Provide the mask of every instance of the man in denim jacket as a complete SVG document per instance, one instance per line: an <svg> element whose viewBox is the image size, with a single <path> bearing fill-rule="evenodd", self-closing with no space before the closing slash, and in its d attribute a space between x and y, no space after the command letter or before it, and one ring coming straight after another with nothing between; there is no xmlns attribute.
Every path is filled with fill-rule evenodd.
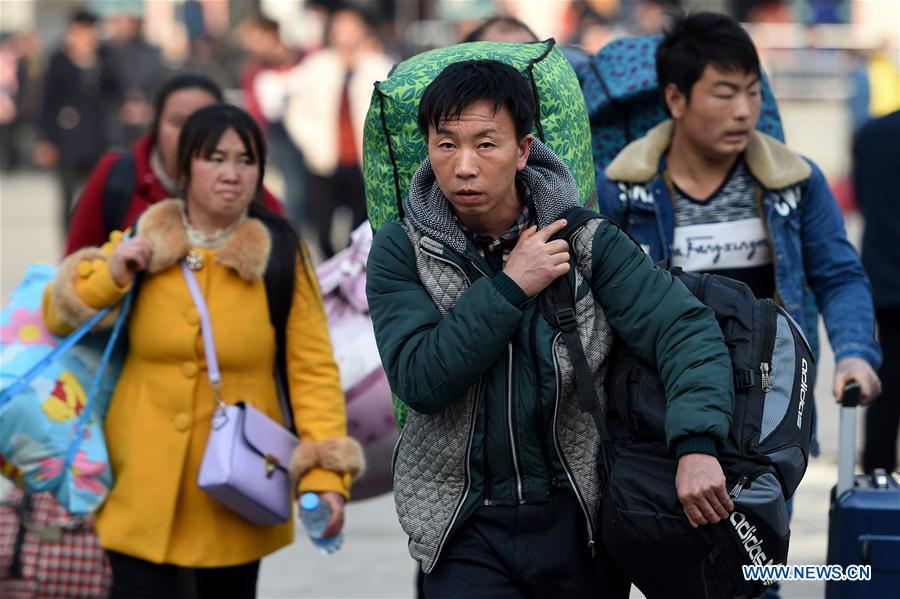
<svg viewBox="0 0 900 599"><path fill-rule="evenodd" d="M862 402L879 394L881 383L874 370L881 360L881 351L875 340L873 304L868 280L855 250L847 240L841 213L821 171L815 164L755 128L761 107L761 69L752 40L735 20L720 14L696 13L676 20L657 49L656 64L660 90L671 117L625 148L597 179L601 212L623 226L656 261L665 258L687 270L720 274L746 282L758 297L772 297L800 324L816 354L818 311L822 313L837 362L833 392L838 402L849 379L860 381Z"/></svg>

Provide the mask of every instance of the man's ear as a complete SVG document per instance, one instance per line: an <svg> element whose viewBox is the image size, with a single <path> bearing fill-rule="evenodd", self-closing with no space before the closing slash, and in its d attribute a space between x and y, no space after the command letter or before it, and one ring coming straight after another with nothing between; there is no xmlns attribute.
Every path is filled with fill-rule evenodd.
<svg viewBox="0 0 900 599"><path fill-rule="evenodd" d="M668 83L664 91L664 99L669 111L674 119L679 119L684 115L688 102L687 98L683 92L673 83Z"/></svg>
<svg viewBox="0 0 900 599"><path fill-rule="evenodd" d="M529 133L520 140L518 144L518 149L516 169L519 171L523 170L527 162L534 140L533 134Z"/></svg>

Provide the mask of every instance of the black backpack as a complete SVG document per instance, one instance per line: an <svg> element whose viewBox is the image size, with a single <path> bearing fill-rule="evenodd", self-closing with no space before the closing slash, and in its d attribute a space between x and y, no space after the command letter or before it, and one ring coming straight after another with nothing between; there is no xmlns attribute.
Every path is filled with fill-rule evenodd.
<svg viewBox="0 0 900 599"><path fill-rule="evenodd" d="M108 237L111 232L121 229L131 204L132 197L137 184L134 157L130 152L126 152L114 162L109 171L102 192L101 216L104 229L104 237Z"/></svg>
<svg viewBox="0 0 900 599"><path fill-rule="evenodd" d="M720 460L736 479L743 479L743 486L748 486L757 475L769 471L776 477L785 501L792 496L805 472L809 453L815 360L803 333L790 316L770 299L756 299L746 284L722 276L684 272L678 267L669 269L695 296L712 309L723 332L733 365L735 402L730 434L720 452ZM655 369L632 353L623 343L613 352L609 378L611 403L610 429L614 439L665 441L665 393Z"/></svg>
<svg viewBox="0 0 900 599"><path fill-rule="evenodd" d="M574 294L568 277L559 277L541 296L540 305L545 318L560 329L575 364L576 387L582 409L593 413L602 441L601 477L604 485L600 530L608 551L625 574L649 597L666 596L674 588L694 589L699 596L756 596L763 590L762 582L744 582L740 565L786 563L789 529L785 501L792 495L806 470L809 450L815 362L806 339L792 318L770 299L756 299L747 285L718 275L689 273L673 267L668 270L715 313L733 362L735 402L730 433L718 456L736 507L729 520L693 530L683 514L674 485L676 462L666 445L665 426L666 397L656 369L636 356L620 339L613 346L607 379L609 402L606 415L600 413L589 373L584 359L573 317ZM570 222L556 237L569 240L573 231L598 214L575 208L564 216Z"/></svg>

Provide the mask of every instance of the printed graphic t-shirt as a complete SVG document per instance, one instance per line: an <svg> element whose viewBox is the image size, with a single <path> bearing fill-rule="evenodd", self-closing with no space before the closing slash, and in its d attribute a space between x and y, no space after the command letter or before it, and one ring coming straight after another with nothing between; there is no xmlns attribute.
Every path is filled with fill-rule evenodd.
<svg viewBox="0 0 900 599"><path fill-rule="evenodd" d="M772 251L757 204L758 184L749 172L743 159L739 159L721 186L707 200L697 200L673 184L675 195L675 228L671 255L673 264L687 271L712 273L729 277L746 283L758 298L772 298L775 290Z"/></svg>

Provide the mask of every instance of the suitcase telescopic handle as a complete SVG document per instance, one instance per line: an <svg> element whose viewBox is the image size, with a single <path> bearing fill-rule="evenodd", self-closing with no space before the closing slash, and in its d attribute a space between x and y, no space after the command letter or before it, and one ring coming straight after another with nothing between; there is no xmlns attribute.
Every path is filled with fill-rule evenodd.
<svg viewBox="0 0 900 599"><path fill-rule="evenodd" d="M850 380L844 388L840 412L838 458L838 480L836 492L836 497L840 498L842 494L854 488L855 482L856 442L856 424L857 414L856 409L859 403L860 385L856 380Z"/></svg>

